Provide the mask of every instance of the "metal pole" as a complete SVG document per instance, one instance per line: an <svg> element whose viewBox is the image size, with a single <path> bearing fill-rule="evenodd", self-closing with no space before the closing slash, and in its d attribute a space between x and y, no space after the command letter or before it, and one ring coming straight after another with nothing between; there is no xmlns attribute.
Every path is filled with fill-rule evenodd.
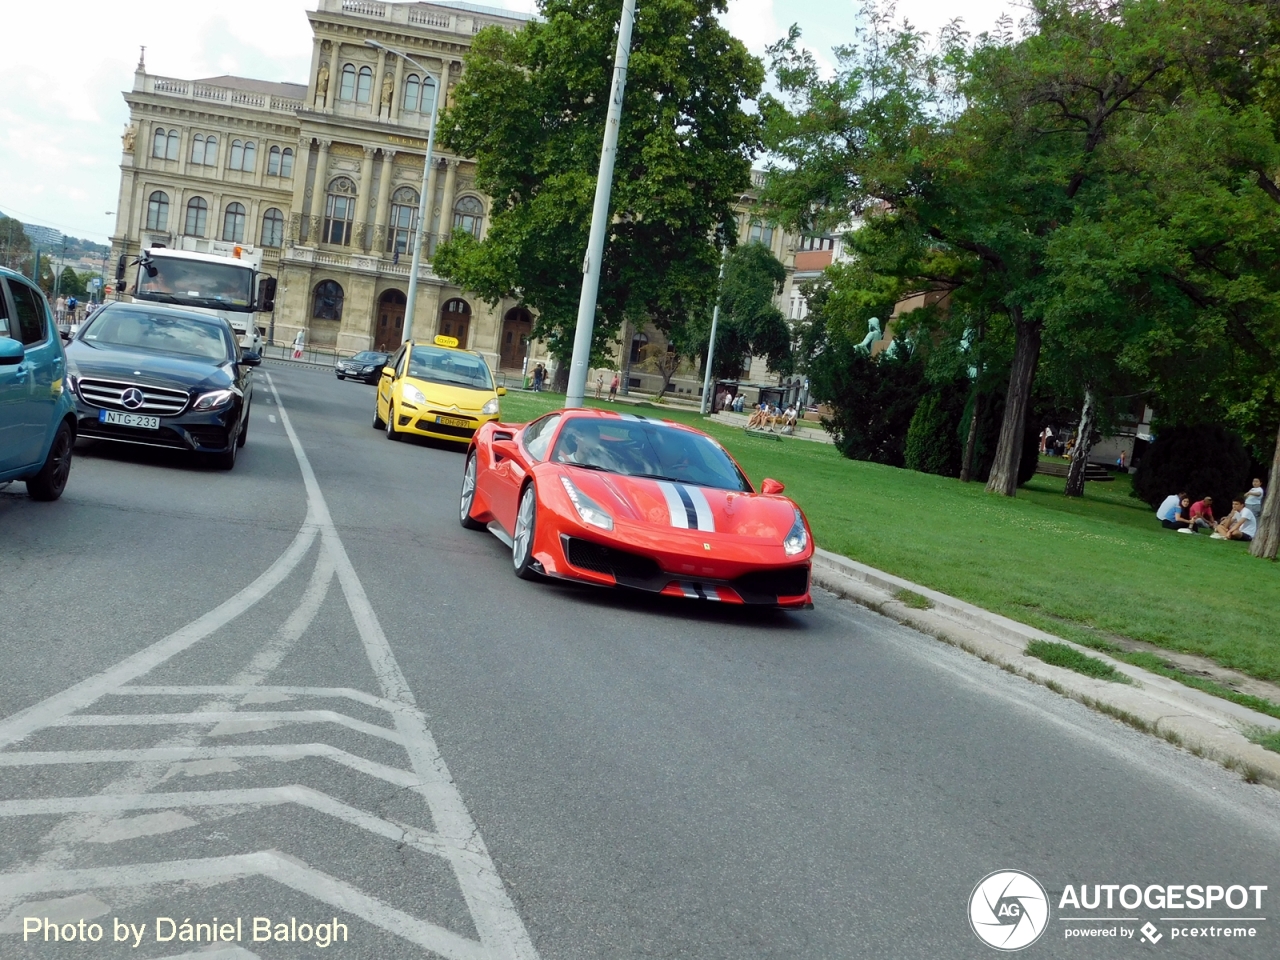
<svg viewBox="0 0 1280 960"><path fill-rule="evenodd" d="M709 405L711 400L710 389L714 351L720 307L721 289L726 268L725 249L722 245L717 288L717 295L714 307L704 378L701 412L705 416L709 411Z"/></svg>
<svg viewBox="0 0 1280 960"><path fill-rule="evenodd" d="M605 235L608 225L612 182L634 17L635 0L624 0L619 26L614 71L595 194L588 246L583 266L583 278L565 406L571 408L583 405L591 348Z"/></svg>
<svg viewBox="0 0 1280 960"><path fill-rule="evenodd" d="M413 239L414 247L411 265L411 273L406 299L406 314L402 340L406 342L412 340L413 324L416 306L418 276L422 258L422 246L426 239L429 226L427 219L428 202L427 191L429 173L433 162L434 142L440 102L446 91L442 73L440 78L405 53L385 46L373 40L365 40L366 44L400 57L421 71L425 77L430 77L437 85L428 132L428 139L420 195L417 229Z"/></svg>

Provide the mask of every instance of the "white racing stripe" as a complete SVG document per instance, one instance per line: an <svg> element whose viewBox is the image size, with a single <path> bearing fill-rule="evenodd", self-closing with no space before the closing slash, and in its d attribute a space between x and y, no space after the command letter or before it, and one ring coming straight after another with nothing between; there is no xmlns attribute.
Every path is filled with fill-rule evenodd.
<svg viewBox="0 0 1280 960"><path fill-rule="evenodd" d="M688 512L681 497L673 484L667 481L657 481L658 486L662 493L666 502L669 514L670 523L672 527L683 529L689 529Z"/></svg>
<svg viewBox="0 0 1280 960"><path fill-rule="evenodd" d="M693 502L698 520L698 530L705 532L715 532L714 516L703 490L699 487L682 483L681 488L685 491Z"/></svg>

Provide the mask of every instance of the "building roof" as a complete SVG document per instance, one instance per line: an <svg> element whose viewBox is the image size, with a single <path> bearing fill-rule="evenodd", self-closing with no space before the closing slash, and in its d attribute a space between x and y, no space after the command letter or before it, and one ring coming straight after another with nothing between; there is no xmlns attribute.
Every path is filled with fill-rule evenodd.
<svg viewBox="0 0 1280 960"><path fill-rule="evenodd" d="M420 5L447 7L494 17L527 21L536 19L536 15L517 11L467 2L463 0L431 0Z"/></svg>
<svg viewBox="0 0 1280 960"><path fill-rule="evenodd" d="M306 99L307 84L268 81L227 75L216 77L197 79L195 83L224 87L291 99Z"/></svg>

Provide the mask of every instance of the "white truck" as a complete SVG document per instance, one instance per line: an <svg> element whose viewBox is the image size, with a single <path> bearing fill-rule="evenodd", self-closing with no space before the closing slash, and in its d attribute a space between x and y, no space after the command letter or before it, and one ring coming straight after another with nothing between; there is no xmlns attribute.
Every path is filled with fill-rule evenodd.
<svg viewBox="0 0 1280 960"><path fill-rule="evenodd" d="M199 244L191 250L154 246L144 251L131 263L138 268L135 279L127 292L134 302L163 303L222 317L228 321L245 351L260 354L263 343L262 333L255 321L255 313L273 311L276 279L261 275L262 252L248 245L183 237L179 241L185 247ZM118 290L124 290L128 259L123 255L117 264L116 283Z"/></svg>

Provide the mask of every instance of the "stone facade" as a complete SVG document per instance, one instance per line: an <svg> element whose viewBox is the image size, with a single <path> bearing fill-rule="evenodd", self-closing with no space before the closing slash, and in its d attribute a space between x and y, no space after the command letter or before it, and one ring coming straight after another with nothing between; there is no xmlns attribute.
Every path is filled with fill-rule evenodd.
<svg viewBox="0 0 1280 960"><path fill-rule="evenodd" d="M319 0L319 9L307 13L313 32L312 64L306 86L227 76L192 81L151 75L140 60L131 91L125 93L131 119L123 139L122 174L112 255L133 254L152 244L202 246L201 241L234 241L264 251L264 270L279 280L275 316L259 315L259 327L273 327L276 342L289 342L303 329L309 343L345 353L400 343L434 85L403 59L366 44L368 40L407 53L443 82L449 98L475 31L491 24L518 29L523 16L466 4L387 3L370 0ZM428 218L413 329L418 338L446 331L484 355L494 369L520 369L531 318L512 301L492 307L434 274L429 258L436 245L460 228L484 236L490 200L475 189L472 162L439 148L427 178Z"/></svg>

